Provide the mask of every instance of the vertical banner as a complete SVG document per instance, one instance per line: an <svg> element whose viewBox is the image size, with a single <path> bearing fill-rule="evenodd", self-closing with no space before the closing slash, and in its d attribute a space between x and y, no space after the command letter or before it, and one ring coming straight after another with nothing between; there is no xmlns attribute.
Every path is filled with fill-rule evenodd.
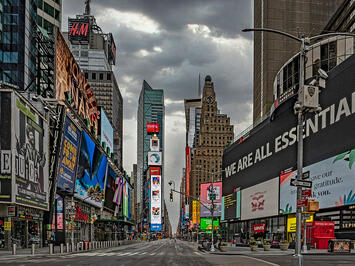
<svg viewBox="0 0 355 266"><path fill-rule="evenodd" d="M192 203L193 205L192 216L192 220L193 224L196 224L197 222L197 201L195 200L194 199Z"/></svg>
<svg viewBox="0 0 355 266"><path fill-rule="evenodd" d="M190 194L190 187L189 189L190 181L191 164L191 160L190 147L186 147L185 149L186 153L186 173L185 171L186 179L186 195L189 196Z"/></svg>
<svg viewBox="0 0 355 266"><path fill-rule="evenodd" d="M11 144L11 140L12 136L11 131L12 112L11 109L12 105L11 100L11 92L1 92L0 95L0 157L0 202L12 202L11 194L12 196L12 183L11 185L12 177L11 179L12 171Z"/></svg>
<svg viewBox="0 0 355 266"><path fill-rule="evenodd" d="M209 208L204 207L206 206L201 205L200 212L201 217L211 217L212 215L210 209L211 203L212 205L211 194L215 194L214 195L215 199L213 201L215 206L214 215L215 217L220 216L221 216L221 211L222 191L222 182L213 183L213 193L210 189L212 183L205 183L200 185L201 197L201 202Z"/></svg>
<svg viewBox="0 0 355 266"><path fill-rule="evenodd" d="M151 231L161 231L161 178L160 174L155 176L151 176L151 190L150 188L151 194L151 201L150 199L151 204L150 209L151 207L151 216L150 214L151 220Z"/></svg>

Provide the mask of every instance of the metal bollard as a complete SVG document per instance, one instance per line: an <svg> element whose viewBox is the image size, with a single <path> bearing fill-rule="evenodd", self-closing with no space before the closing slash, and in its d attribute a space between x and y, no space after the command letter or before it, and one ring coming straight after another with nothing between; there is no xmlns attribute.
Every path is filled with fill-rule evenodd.
<svg viewBox="0 0 355 266"><path fill-rule="evenodd" d="M31 255L34 255L35 253L35 244L32 243L31 246Z"/></svg>
<svg viewBox="0 0 355 266"><path fill-rule="evenodd" d="M66 246L66 253L69 253L69 243L67 241Z"/></svg>
<svg viewBox="0 0 355 266"><path fill-rule="evenodd" d="M49 244L49 254L53 254L53 244L51 244L53 243Z"/></svg>
<svg viewBox="0 0 355 266"><path fill-rule="evenodd" d="M78 242L77 245L77 250L79 253L80 249L80 242Z"/></svg>
<svg viewBox="0 0 355 266"><path fill-rule="evenodd" d="M60 245L60 253L63 254L64 252L64 245L62 242Z"/></svg>
<svg viewBox="0 0 355 266"><path fill-rule="evenodd" d="M17 246L18 245L14 244L12 246L12 255L16 255L16 250Z"/></svg>

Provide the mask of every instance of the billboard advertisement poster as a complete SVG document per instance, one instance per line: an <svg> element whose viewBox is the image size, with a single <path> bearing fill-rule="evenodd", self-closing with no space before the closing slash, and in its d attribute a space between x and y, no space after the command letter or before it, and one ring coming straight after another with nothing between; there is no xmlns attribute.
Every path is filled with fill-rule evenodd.
<svg viewBox="0 0 355 266"><path fill-rule="evenodd" d="M190 204L186 204L185 207L185 218L188 220L190 218L189 205Z"/></svg>
<svg viewBox="0 0 355 266"><path fill-rule="evenodd" d="M160 152L148 152L148 165L151 166L151 165L156 166L161 166L162 164L162 153Z"/></svg>
<svg viewBox="0 0 355 266"><path fill-rule="evenodd" d="M117 182L119 178L118 179L118 174L109 166L108 165L107 174L107 178L106 176L107 182L106 180L105 196L104 207L111 209L113 211L114 211L117 204L114 200L114 196L116 191L118 188L118 186L119 182Z"/></svg>
<svg viewBox="0 0 355 266"><path fill-rule="evenodd" d="M93 91L85 78L84 74L75 60L60 31L57 31L56 42L56 93L56 99L66 100L66 93L70 95L70 102L71 106L80 116L83 120L88 119L90 126L90 128L93 127L95 136L98 136L98 117L97 100L94 95Z"/></svg>
<svg viewBox="0 0 355 266"><path fill-rule="evenodd" d="M277 177L262 183L243 190L241 192L241 216L242 220L253 219L271 216L278 215L278 213L279 177Z"/></svg>
<svg viewBox="0 0 355 266"><path fill-rule="evenodd" d="M12 202L12 171L11 140L12 136L11 131L12 111L11 106L12 108L11 98L12 100L12 92L5 92L1 91L0 94L0 140L0 177L0 202Z"/></svg>
<svg viewBox="0 0 355 266"><path fill-rule="evenodd" d="M52 226L52 230L58 229L56 230L63 230L63 203L64 205L63 198L59 195L57 193L56 198L56 209L53 213ZM55 217L56 214L56 219Z"/></svg>
<svg viewBox="0 0 355 266"><path fill-rule="evenodd" d="M203 230L211 230L212 232L212 218L201 218L200 221L200 229ZM216 230L219 226L219 219L217 218L218 219L214 219L213 224Z"/></svg>
<svg viewBox="0 0 355 266"><path fill-rule="evenodd" d="M160 228L159 230L161 230L161 177L160 175L156 176L151 176L151 182L150 189L151 193L150 197L151 201L150 203L151 213L150 218L151 216L151 230L154 231L158 231L157 228Z"/></svg>
<svg viewBox="0 0 355 266"><path fill-rule="evenodd" d="M12 107L13 123L13 143L15 143L15 148L13 152L13 161L15 181L15 201L21 204L47 210L48 208L48 146L49 134L48 123L18 96L14 94Z"/></svg>
<svg viewBox="0 0 355 266"><path fill-rule="evenodd" d="M61 146L60 159L58 169L58 180L57 186L59 190L63 190L65 191L72 192L74 188L74 184L76 175L76 171L81 137L81 132L72 120L66 115L63 131L63 136Z"/></svg>
<svg viewBox="0 0 355 266"><path fill-rule="evenodd" d="M193 205L192 220L193 224L197 224L200 219L200 205L199 201L195 200L193 200Z"/></svg>
<svg viewBox="0 0 355 266"><path fill-rule="evenodd" d="M237 189L234 189L233 193L225 195L224 198L224 207L225 217L224 215L225 220L237 219L241 219L240 218L241 200L240 195L241 197L240 188L235 188Z"/></svg>
<svg viewBox="0 0 355 266"><path fill-rule="evenodd" d="M150 151L159 151L160 149L160 142L158 138L158 137L153 136L150 140Z"/></svg>
<svg viewBox="0 0 355 266"><path fill-rule="evenodd" d="M213 201L215 206L214 215L215 217L220 216L221 216L221 212L222 192L222 182L217 182L213 183L213 191L210 191L211 183L200 184L201 198L201 202L208 207L209 208L207 208L201 204L200 207L200 216L203 217L212 217L211 212L210 210L212 202L211 198L211 194L215 194L215 200Z"/></svg>
<svg viewBox="0 0 355 266"><path fill-rule="evenodd" d="M150 176L156 175L160 175L160 167L150 167Z"/></svg>
<svg viewBox="0 0 355 266"><path fill-rule="evenodd" d="M127 180L124 179L123 184L123 189L122 194L123 200L122 198L123 204L123 216L129 218L129 213L128 209L129 205L129 196L128 198L129 190L129 185L127 181Z"/></svg>
<svg viewBox="0 0 355 266"><path fill-rule="evenodd" d="M77 169L77 176L75 188L75 195L76 197L97 207L102 207L101 194L103 193L107 164L107 159L105 155L100 151L92 139L83 131L82 135L80 151L78 168Z"/></svg>
<svg viewBox="0 0 355 266"><path fill-rule="evenodd" d="M123 191L124 179L118 177L115 182L116 186L116 188L113 200L117 205L120 205L122 201L122 195Z"/></svg>
<svg viewBox="0 0 355 266"><path fill-rule="evenodd" d="M147 131L147 133L159 133L159 124L157 123L147 123L146 127Z"/></svg>
<svg viewBox="0 0 355 266"><path fill-rule="evenodd" d="M347 205L351 205L355 204L355 173L354 168L355 156L355 149L351 149L337 155L308 166L304 168L303 172L310 171L310 176L306 181L312 181L312 198L319 202L319 208L322 209ZM280 176L280 213L285 214L294 213L296 209L296 187L290 185L290 180L296 177L296 170L287 174Z"/></svg>
<svg viewBox="0 0 355 266"><path fill-rule="evenodd" d="M108 119L102 107L100 109L100 129L101 141L101 145L103 145L103 143L107 143L104 145L107 147L109 147L110 152L108 152L108 154L112 153L114 150L113 144L114 134L113 128ZM106 147L105 150L107 149Z"/></svg>

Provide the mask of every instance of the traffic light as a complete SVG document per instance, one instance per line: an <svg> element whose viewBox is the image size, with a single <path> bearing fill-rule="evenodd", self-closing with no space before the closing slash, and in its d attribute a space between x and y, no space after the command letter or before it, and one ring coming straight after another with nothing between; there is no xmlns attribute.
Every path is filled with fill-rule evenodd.
<svg viewBox="0 0 355 266"><path fill-rule="evenodd" d="M170 202L173 202L173 191L171 191L170 194Z"/></svg>
<svg viewBox="0 0 355 266"><path fill-rule="evenodd" d="M105 193L102 193L101 196L101 201L104 202L105 200Z"/></svg>

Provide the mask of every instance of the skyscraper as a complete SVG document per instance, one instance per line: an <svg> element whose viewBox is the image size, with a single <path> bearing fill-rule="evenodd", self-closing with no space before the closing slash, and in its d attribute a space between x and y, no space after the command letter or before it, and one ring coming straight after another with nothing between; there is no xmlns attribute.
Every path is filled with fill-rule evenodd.
<svg viewBox="0 0 355 266"><path fill-rule="evenodd" d="M297 1L289 0L262 0L258 1L254 1L254 28L269 28L279 30L298 36L303 34L307 36L319 35L326 25L329 19L344 0L312 0L314 1L304 0ZM254 59L253 102L253 119L254 123L268 113L273 102L273 84L276 73L290 57L299 51L299 43L286 37L272 33L254 32Z"/></svg>
<svg viewBox="0 0 355 266"><path fill-rule="evenodd" d="M68 18L68 32L63 34L68 44L73 55L83 72L98 101L98 105L102 106L114 130L114 147L113 151L115 162L121 171L123 168L123 158L122 154L123 148L123 101L112 66L116 64L116 45L112 33L104 33L101 28L97 25L95 17L90 14L90 1L86 1L85 11L84 14L78 15L74 18Z"/></svg>
<svg viewBox="0 0 355 266"><path fill-rule="evenodd" d="M62 0L38 0L37 3L37 24L48 32L52 33L54 28L55 27L56 27L61 30L61 26L62 4Z"/></svg>
<svg viewBox="0 0 355 266"><path fill-rule="evenodd" d="M201 116L199 120L199 126L194 129L199 129L199 134L195 134L195 138L199 138L194 145L191 163L190 180L190 184L185 186L189 187L191 196L198 198L200 195L200 185L203 183L207 183L212 181L212 173L214 176L214 182L221 181L222 173L221 163L224 148L230 144L233 141L234 133L233 125L230 124L230 118L225 114L221 114L217 106L216 95L214 89L214 85L210 76L206 76L203 91L202 99ZM190 202L190 210L192 210L192 202ZM189 176L187 172L185 176Z"/></svg>
<svg viewBox="0 0 355 266"><path fill-rule="evenodd" d="M156 135L160 142L160 151L162 155L161 170L161 195L164 195L164 144L165 120L164 93L162 89L153 89L144 79L139 99L137 118L137 185L136 183L137 191L137 222L142 223L145 219L149 219L149 181L148 153L150 150L150 143L152 136L147 131L147 124L149 123L158 124L159 129ZM162 212L161 214L163 218L165 216L161 207Z"/></svg>

